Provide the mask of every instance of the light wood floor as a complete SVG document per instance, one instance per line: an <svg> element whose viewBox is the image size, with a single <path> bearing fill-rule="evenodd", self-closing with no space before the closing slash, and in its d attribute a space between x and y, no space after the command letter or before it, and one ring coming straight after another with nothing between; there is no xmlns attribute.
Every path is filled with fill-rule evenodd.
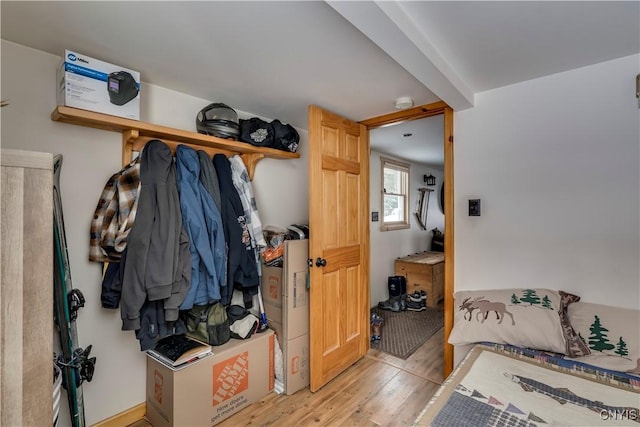
<svg viewBox="0 0 640 427"><path fill-rule="evenodd" d="M302 390L290 396L272 393L217 425L224 427L278 425L276 426L410 426L433 395L443 380L443 328L406 360L399 359L377 350L370 350L365 357L314 394L307 389ZM142 419L129 427L147 427L151 425Z"/></svg>

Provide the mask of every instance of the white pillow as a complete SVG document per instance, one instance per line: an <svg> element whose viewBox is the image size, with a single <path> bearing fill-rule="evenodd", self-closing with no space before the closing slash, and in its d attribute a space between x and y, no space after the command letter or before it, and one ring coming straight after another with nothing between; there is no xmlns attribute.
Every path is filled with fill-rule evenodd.
<svg viewBox="0 0 640 427"><path fill-rule="evenodd" d="M589 347L591 354L577 359L581 362L608 369L640 375L640 310L628 309L592 303L577 302L569 305L567 313L569 320L574 329Z"/></svg>
<svg viewBox="0 0 640 427"><path fill-rule="evenodd" d="M561 309L561 298L558 291L545 289L519 289L510 289L470 291L459 291L454 294L454 324L448 342L454 345L468 344L478 342L492 342L555 352L564 354L567 348L559 313Z"/></svg>

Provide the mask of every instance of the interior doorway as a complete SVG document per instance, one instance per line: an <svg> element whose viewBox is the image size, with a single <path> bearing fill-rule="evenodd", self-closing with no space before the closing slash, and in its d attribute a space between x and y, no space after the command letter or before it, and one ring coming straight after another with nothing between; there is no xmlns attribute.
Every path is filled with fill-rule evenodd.
<svg viewBox="0 0 640 427"><path fill-rule="evenodd" d="M453 244L454 240L453 191L453 110L443 102L438 102L401 111L365 120L359 123L364 124L370 131L395 124L441 115L443 116L442 145L444 157L443 168L443 181L447 183L443 191L444 207L444 221L446 228L444 243L445 269L444 274L445 285L444 290L444 373L445 377L450 373L453 367L453 347L447 344L447 339L453 323L453 303L454 257ZM436 199L439 198L439 186L436 192ZM372 204L370 208L373 210L378 208ZM372 171L374 166L372 162Z"/></svg>
<svg viewBox="0 0 640 427"><path fill-rule="evenodd" d="M378 302L388 298L386 283L387 276L394 275L394 259L433 249L431 243L434 228L439 233L445 232L444 214L438 203L439 189L444 179L443 114L390 125L370 130L369 135L371 153L370 158L370 209L372 214L370 230L370 249L371 307L375 306ZM389 212L385 199L394 201L398 198L386 194L390 183L385 183L383 167L386 161L398 162L408 166L407 213L409 226L401 228L386 227L383 222ZM424 211L416 213L420 206L426 207ZM427 177L435 182L427 183ZM422 205L419 197L424 197ZM394 172L391 177L398 177Z"/></svg>

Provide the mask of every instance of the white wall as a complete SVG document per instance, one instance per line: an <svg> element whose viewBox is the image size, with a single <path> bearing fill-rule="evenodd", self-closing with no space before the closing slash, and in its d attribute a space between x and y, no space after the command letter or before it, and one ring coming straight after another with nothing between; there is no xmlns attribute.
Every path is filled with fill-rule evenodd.
<svg viewBox="0 0 640 427"><path fill-rule="evenodd" d="M640 112L635 94L635 77L640 71L640 57L635 55L477 94L475 108L455 113L455 290L521 287L543 287L566 290L581 296L583 300L631 308L640 308L639 246L640 158ZM481 198L482 217L467 217L467 201L471 198Z"/></svg>
<svg viewBox="0 0 640 427"><path fill-rule="evenodd" d="M438 202L439 190L443 177L443 171L415 163L410 163L409 191L410 197L410 229L387 231L380 231L380 221L372 222L369 214L370 228L370 301L371 307L376 306L378 302L388 299L387 278L394 274L394 262L396 258L405 256L418 252L430 249L432 229L437 227L440 231L445 232L444 217L439 208ZM379 217L382 218L381 203L381 164L380 157L395 158L375 151L371 151L370 160L370 212L379 212ZM417 196L417 188L426 187L423 181L423 175L431 173L436 178L436 190L430 194L426 230L422 230L418 224L414 214Z"/></svg>
<svg viewBox="0 0 640 427"><path fill-rule="evenodd" d="M86 299L86 305L79 313L78 333L81 346L93 345L92 354L98 358L93 382L84 385L87 425L92 424L145 401L145 358L132 331L121 331L120 310L101 309L100 301L101 265L88 262L89 225L101 192L108 178L121 168L121 136L117 133L92 129L50 121L50 115L55 107L56 69L61 58L2 40L1 88L3 100L9 99L11 105L0 109L2 147L59 153L64 156L61 179L61 188L73 285L82 290ZM299 129L301 140L299 151L301 158L292 160L263 159L258 163L253 183L254 192L263 223L284 226L294 223L308 223L307 132ZM193 131L196 113L211 101L188 96L163 88L142 83L141 120ZM61 425L69 425L68 411L64 399L61 403ZM241 117L249 117L248 113L238 112ZM278 117L286 123L287 117ZM53 292L48 288L42 292Z"/></svg>

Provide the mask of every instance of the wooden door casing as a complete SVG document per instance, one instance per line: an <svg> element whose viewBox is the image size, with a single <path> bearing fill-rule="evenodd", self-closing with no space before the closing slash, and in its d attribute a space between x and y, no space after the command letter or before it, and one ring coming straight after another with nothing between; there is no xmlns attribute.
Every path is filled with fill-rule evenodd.
<svg viewBox="0 0 640 427"><path fill-rule="evenodd" d="M397 123L443 114L444 118L443 146L444 150L444 180L447 184L444 189L445 221L445 233L444 254L445 258L444 279L444 370L445 377L453 371L453 346L448 343L448 338L453 326L453 318L454 306L453 302L454 282L454 253L454 155L453 145L454 141L454 111L444 102L440 101L434 103L420 106L364 120L359 123L366 125L368 130Z"/></svg>
<svg viewBox="0 0 640 427"><path fill-rule="evenodd" d="M310 287L310 390L315 391L364 356L369 347L369 235L368 230L369 192L369 141L366 127L315 106L309 106L309 163L310 257L312 261ZM326 261L326 266L315 266L318 258Z"/></svg>

